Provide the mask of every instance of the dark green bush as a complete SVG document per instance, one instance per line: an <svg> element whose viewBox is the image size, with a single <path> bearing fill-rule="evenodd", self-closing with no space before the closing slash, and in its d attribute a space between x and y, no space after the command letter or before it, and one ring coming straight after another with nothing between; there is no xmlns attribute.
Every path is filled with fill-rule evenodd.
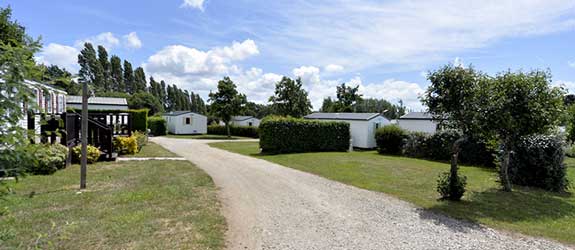
<svg viewBox="0 0 575 250"><path fill-rule="evenodd" d="M34 158L35 162L28 167L27 172L32 173L30 174L47 175L52 174L58 170L65 168L66 163L66 159L68 155L68 148L60 144L29 144L28 149Z"/></svg>
<svg viewBox="0 0 575 250"><path fill-rule="evenodd" d="M258 127L248 126L230 126L230 132L232 136L240 136L244 137L259 138ZM219 135L227 135L227 131L225 126L217 125L209 125L207 129L208 133L208 134Z"/></svg>
<svg viewBox="0 0 575 250"><path fill-rule="evenodd" d="M403 143L403 155L410 157L419 158L427 158L429 150L427 146L427 142L430 136L429 134L421 132L412 132L414 133L409 133Z"/></svg>
<svg viewBox="0 0 575 250"><path fill-rule="evenodd" d="M515 184L525 186L537 187L551 191L565 191L568 186L568 181L566 175L567 168L563 162L564 159L563 140L555 136L545 135L533 135L521 138L515 147L514 153L511 154L509 168L508 167L510 181Z"/></svg>
<svg viewBox="0 0 575 250"><path fill-rule="evenodd" d="M148 125L150 129L150 133L155 136L159 136L166 135L167 133L167 123L165 119L161 117L155 116L153 116L148 118Z"/></svg>
<svg viewBox="0 0 575 250"><path fill-rule="evenodd" d="M395 155L401 154L403 142L407 135L407 132L398 126L396 125L387 125L377 130L375 136L376 142L378 149L379 154L397 154Z"/></svg>
<svg viewBox="0 0 575 250"><path fill-rule="evenodd" d="M139 109L137 110L129 110L132 116L132 130L146 133L148 128L147 120L148 118L148 109Z"/></svg>
<svg viewBox="0 0 575 250"><path fill-rule="evenodd" d="M266 117L259 126L260 136L260 146L263 153L281 153L304 152L339 151L345 151L349 149L350 137L350 128L348 123L340 122L327 122L307 120L293 118L275 117Z"/></svg>
<svg viewBox="0 0 575 250"><path fill-rule="evenodd" d="M462 197L465 192L466 182L466 176L458 176L460 175L454 176L454 180L451 180L451 172L445 172L441 174L440 173L438 181L437 190L440 194L442 199L457 201L461 200Z"/></svg>
<svg viewBox="0 0 575 250"><path fill-rule="evenodd" d="M443 161L450 161L453 150L453 143L463 135L455 130L441 130L431 135L426 142L427 150L428 150L426 158L434 160ZM460 152L461 156L465 152Z"/></svg>

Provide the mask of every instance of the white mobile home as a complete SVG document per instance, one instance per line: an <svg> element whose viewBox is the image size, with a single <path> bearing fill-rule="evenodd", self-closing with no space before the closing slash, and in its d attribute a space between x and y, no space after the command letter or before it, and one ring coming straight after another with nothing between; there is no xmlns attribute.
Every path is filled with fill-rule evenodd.
<svg viewBox="0 0 575 250"><path fill-rule="evenodd" d="M390 121L379 113L314 113L303 117L306 119L326 121L333 121L346 122L350 124L350 133L353 147L362 148L375 148L377 145L375 139L375 133L378 128L390 124Z"/></svg>
<svg viewBox="0 0 575 250"><path fill-rule="evenodd" d="M246 126L253 127L251 126L258 127L259 127L260 121L261 120L251 116L233 116L231 120L230 124L234 126Z"/></svg>
<svg viewBox="0 0 575 250"><path fill-rule="evenodd" d="M411 112L402 116L397 120L397 124L403 129L412 132L421 132L428 133L432 134L436 132L438 127L438 121L434 120L432 116L428 113L424 112Z"/></svg>
<svg viewBox="0 0 575 250"><path fill-rule="evenodd" d="M167 121L168 132L172 134L207 134L207 117L190 111L174 111L167 113L163 114L163 118Z"/></svg>
<svg viewBox="0 0 575 250"><path fill-rule="evenodd" d="M25 103L21 106L24 111L24 117L19 122L20 127L27 130L33 130L35 135L39 135L41 132L41 114L52 115L62 115L66 110L66 92L48 85L33 81L25 80L24 84L31 90L34 95L33 104Z"/></svg>

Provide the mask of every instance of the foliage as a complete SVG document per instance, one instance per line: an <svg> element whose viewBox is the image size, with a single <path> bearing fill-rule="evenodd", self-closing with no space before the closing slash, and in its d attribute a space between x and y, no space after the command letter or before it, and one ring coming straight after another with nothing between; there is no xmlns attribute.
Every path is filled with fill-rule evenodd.
<svg viewBox="0 0 575 250"><path fill-rule="evenodd" d="M137 142L137 137L133 135L128 137L126 136L119 136L115 137L113 142L114 150L115 151L120 155L125 155L127 154L132 155L138 152L139 150L139 146Z"/></svg>
<svg viewBox="0 0 575 250"><path fill-rule="evenodd" d="M97 57L96 51L91 43L86 42L83 48L78 56L78 64L80 65L79 76L79 83L85 83L83 82L89 83L95 92L98 93L106 91L106 88L104 87L105 81L104 69Z"/></svg>
<svg viewBox="0 0 575 250"><path fill-rule="evenodd" d="M129 61L125 60L124 59L123 66L123 77L124 83L122 84L125 88L125 92L130 94L134 94L135 84L134 72L132 66L132 65Z"/></svg>
<svg viewBox="0 0 575 250"><path fill-rule="evenodd" d="M266 117L259 126L260 136L260 145L262 152L267 153L315 152L320 151L345 151L349 149L350 141L349 124L342 122L325 122L299 119L295 118L273 117Z"/></svg>
<svg viewBox="0 0 575 250"><path fill-rule="evenodd" d="M367 98L362 98L355 102L351 107L348 112L367 113L379 113L383 114L386 118L391 119L398 119L406 113L406 108L400 99L399 105L393 104L388 101L383 99ZM322 107L320 108L320 112L326 112L331 113L336 112L340 112L338 106L337 101L332 99L331 97L328 97L323 100Z"/></svg>
<svg viewBox="0 0 575 250"><path fill-rule="evenodd" d="M269 115L272 115L274 112L272 105L257 104L253 102L247 102L244 108L240 114L240 115L247 116L251 116L256 118L261 119Z"/></svg>
<svg viewBox="0 0 575 250"><path fill-rule="evenodd" d="M358 93L359 89L359 84L355 87L346 86L343 82L340 86L337 86L336 96L337 100L335 103L335 108L336 112L354 112L354 107L357 103L361 101L362 95Z"/></svg>
<svg viewBox="0 0 575 250"><path fill-rule="evenodd" d="M134 94L136 94L142 92L144 92L146 89L146 85L147 85L145 73L142 67L138 67L134 72L134 90L133 88Z"/></svg>
<svg viewBox="0 0 575 250"><path fill-rule="evenodd" d="M35 163L28 166L27 171L32 174L43 175L49 175L57 171L57 170L65 168L66 164L66 160L68 155L68 148L60 144L31 144L26 148L34 158Z"/></svg>
<svg viewBox="0 0 575 250"><path fill-rule="evenodd" d="M153 116L148 118L148 126L150 130L150 133L155 136L159 136L166 135L167 133L167 123L165 119L161 117L157 116Z"/></svg>
<svg viewBox="0 0 575 250"><path fill-rule="evenodd" d="M136 138L138 148L138 152L140 151L143 146L147 145L148 141L148 137L147 134L139 131L135 131L131 134Z"/></svg>
<svg viewBox="0 0 575 250"><path fill-rule="evenodd" d="M72 74L65 69L60 67L56 65L44 66L46 65L39 65L38 68L42 73L40 79L34 79L41 82L50 84L56 87L64 90L70 95L81 95L81 85L76 82L72 79Z"/></svg>
<svg viewBox="0 0 575 250"><path fill-rule="evenodd" d="M274 95L269 98L269 100L272 104L275 114L283 116L289 116L299 118L303 117L311 112L311 103L308 97L308 93L303 89L302 85L301 78L297 78L295 81L288 77L284 77L277 83L276 83Z"/></svg>
<svg viewBox="0 0 575 250"><path fill-rule="evenodd" d="M147 109L149 110L149 114L152 115L159 113L163 113L164 109L162 105L158 99L156 97L149 93L145 92L140 92L133 94L128 100L128 105L130 109Z"/></svg>
<svg viewBox="0 0 575 250"><path fill-rule="evenodd" d="M459 201L463 196L467 182L466 176L461 176L457 175L452 177L449 171L444 173L440 174L437 182L437 192L441 195L441 199L453 200L454 201Z"/></svg>
<svg viewBox="0 0 575 250"><path fill-rule="evenodd" d="M230 126L230 132L232 136L238 136L245 137L258 138L259 136L257 127L249 126ZM208 134L217 135L227 135L227 130L225 126L215 125L209 125L207 129L208 133Z"/></svg>
<svg viewBox="0 0 575 250"><path fill-rule="evenodd" d="M149 110L147 109L141 109L137 110L129 110L132 116L132 128L134 131L138 131L146 133L148 129L148 125L147 123Z"/></svg>
<svg viewBox="0 0 575 250"><path fill-rule="evenodd" d="M570 144L574 144L575 142L575 105L572 105L567 107L566 118L566 134L567 140Z"/></svg>
<svg viewBox="0 0 575 250"><path fill-rule="evenodd" d="M381 154L393 154L397 155L401 154L403 141L406 137L406 133L403 129L396 125L387 125L380 128L376 131L375 137L378 148L378 152Z"/></svg>
<svg viewBox="0 0 575 250"><path fill-rule="evenodd" d="M538 187L546 190L558 192L567 190L568 185L568 181L566 177L566 165L563 163L564 159L563 143L562 139L556 136L546 135L529 135L521 138L516 146L513 154L511 154L511 159L509 167L509 177L511 182L518 185Z"/></svg>
<svg viewBox="0 0 575 250"><path fill-rule="evenodd" d="M429 150L427 145L430 135L426 133L420 132L414 132L412 133L408 133L405 140L404 139L402 150L402 154L409 157L420 158L426 158L429 154Z"/></svg>
<svg viewBox="0 0 575 250"><path fill-rule="evenodd" d="M239 94L233 81L228 77L224 77L224 79L218 82L218 91L214 93L209 93L210 101L210 112L222 120L225 124L228 131L228 136L231 136L229 129L229 123L232 117L239 114L242 108L245 104L247 102L245 94Z"/></svg>
<svg viewBox="0 0 575 250"><path fill-rule="evenodd" d="M91 145L87 145L87 163L90 164L97 162L101 155L101 154L100 150L96 147ZM72 148L72 160L75 162L80 162L81 158L81 145L78 145Z"/></svg>

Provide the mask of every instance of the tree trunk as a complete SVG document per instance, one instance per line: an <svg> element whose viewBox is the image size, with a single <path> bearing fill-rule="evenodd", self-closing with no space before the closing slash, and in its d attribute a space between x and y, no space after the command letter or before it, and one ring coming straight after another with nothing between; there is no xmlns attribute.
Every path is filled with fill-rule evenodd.
<svg viewBox="0 0 575 250"><path fill-rule="evenodd" d="M230 129L229 124L227 121L225 124L226 125L227 135L228 138L231 138L231 133Z"/></svg>
<svg viewBox="0 0 575 250"><path fill-rule="evenodd" d="M450 185L453 189L457 185L458 171L458 155L460 151L460 144L464 142L466 139L466 137L462 137L458 139L453 143L452 152L451 162L450 173Z"/></svg>
<svg viewBox="0 0 575 250"><path fill-rule="evenodd" d="M511 159L510 160L511 150L511 144L512 144L509 140L505 140L504 149L504 156L500 169L500 176L501 182L503 189L503 191L510 192L512 191L512 188L511 183L509 179L508 170Z"/></svg>

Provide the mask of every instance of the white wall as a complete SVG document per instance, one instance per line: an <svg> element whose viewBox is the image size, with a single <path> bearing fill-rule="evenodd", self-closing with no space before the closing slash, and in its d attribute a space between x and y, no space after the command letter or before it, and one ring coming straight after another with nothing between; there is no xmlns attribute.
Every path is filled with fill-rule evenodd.
<svg viewBox="0 0 575 250"><path fill-rule="evenodd" d="M403 120L399 119L398 121L398 125L402 128L408 131L413 132L423 132L432 134L436 132L437 126L437 122L436 122L429 120Z"/></svg>
<svg viewBox="0 0 575 250"><path fill-rule="evenodd" d="M364 148L373 148L378 147L376 143L375 138L376 127L381 127L389 124L390 122L385 118L380 116L369 121L363 120L328 120L322 119L318 121L346 122L350 124L350 134L352 141L353 147Z"/></svg>
<svg viewBox="0 0 575 250"><path fill-rule="evenodd" d="M239 121L233 121L232 120L231 125L238 126L250 126L250 122L251 122L251 126L258 127L259 127L260 121L259 119L255 118L250 118L245 120Z"/></svg>
<svg viewBox="0 0 575 250"><path fill-rule="evenodd" d="M168 132L174 134L203 134L207 133L207 117L202 115L191 113L187 113L189 114L185 114L177 116L164 116L164 118L167 122L168 126ZM185 124L186 118L190 118L192 124Z"/></svg>

